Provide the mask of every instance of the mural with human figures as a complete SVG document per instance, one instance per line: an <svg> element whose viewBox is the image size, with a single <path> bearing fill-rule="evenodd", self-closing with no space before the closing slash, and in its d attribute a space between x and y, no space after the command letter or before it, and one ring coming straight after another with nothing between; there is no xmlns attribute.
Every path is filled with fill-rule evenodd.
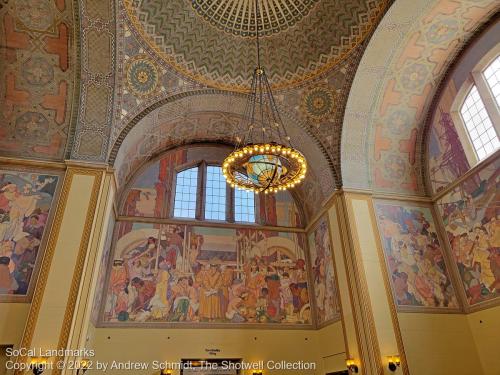
<svg viewBox="0 0 500 375"><path fill-rule="evenodd" d="M0 300L5 299L9 296L27 296L36 270L37 261L40 256L41 250L47 230L50 213L59 178L57 174L37 173L29 171L17 171L0 169Z"/></svg>
<svg viewBox="0 0 500 375"><path fill-rule="evenodd" d="M153 323L171 323L284 324L303 325L312 324L307 268L305 254L305 236L301 233L289 233L248 229L218 228L201 226L120 222L117 226L112 265L107 286L107 293L102 324Z"/></svg>
<svg viewBox="0 0 500 375"><path fill-rule="evenodd" d="M386 262L390 276L394 297L399 308L440 308L455 309L459 307L454 289L445 262L442 248L437 235L434 220L430 208L403 203L375 202L375 209Z"/></svg>
<svg viewBox="0 0 500 375"><path fill-rule="evenodd" d="M319 325L327 323L340 318L340 310L333 258L333 250L329 233L328 222L324 216L319 221L315 228L308 236L312 273L312 277L316 310L317 321Z"/></svg>
<svg viewBox="0 0 500 375"><path fill-rule="evenodd" d="M438 201L438 205L452 250L452 255L457 266L469 305L474 305L500 297L500 161L496 160L481 171L470 176Z"/></svg>

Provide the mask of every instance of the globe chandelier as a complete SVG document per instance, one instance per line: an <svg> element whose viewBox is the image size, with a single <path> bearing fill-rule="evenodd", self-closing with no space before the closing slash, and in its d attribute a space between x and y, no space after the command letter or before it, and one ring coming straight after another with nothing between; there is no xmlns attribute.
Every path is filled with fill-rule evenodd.
<svg viewBox="0 0 500 375"><path fill-rule="evenodd" d="M260 25L259 0L255 0L256 36L257 66L253 73L250 93L246 104L242 122L236 127L233 136L236 145L234 151L229 154L223 162L222 171L227 182L233 187L257 193L275 193L292 188L301 182L306 177L307 163L303 154L294 148L281 118L265 71L261 64L259 35Z"/></svg>

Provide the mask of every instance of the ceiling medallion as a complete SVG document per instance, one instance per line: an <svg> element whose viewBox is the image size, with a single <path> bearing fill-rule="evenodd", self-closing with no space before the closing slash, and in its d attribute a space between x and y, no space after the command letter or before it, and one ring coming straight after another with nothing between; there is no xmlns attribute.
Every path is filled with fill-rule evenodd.
<svg viewBox="0 0 500 375"><path fill-rule="evenodd" d="M250 37L256 37L256 24L255 13L252 0L191 0L193 8L198 14L212 25L223 31L237 36ZM284 31L293 26L309 13L319 0L265 0L261 2L259 19L261 19L259 33L262 36L266 36Z"/></svg>
<svg viewBox="0 0 500 375"><path fill-rule="evenodd" d="M148 57L144 55L138 55L129 61L126 68L126 76L127 84L132 93L138 96L144 97L149 95L155 91L158 85L159 76L156 64Z"/></svg>
<svg viewBox="0 0 500 375"><path fill-rule="evenodd" d="M306 117L315 122L321 122L326 120L333 114L335 107L335 102L336 96L334 91L333 91L325 85L320 85L307 90L303 95L301 105L302 112Z"/></svg>
<svg viewBox="0 0 500 375"><path fill-rule="evenodd" d="M259 30L260 17L256 17L257 29L256 37L257 61L257 67L254 71L252 79L251 90L245 108L243 126L238 128L235 134L236 148L223 162L222 171L227 182L233 187L257 193L274 193L292 188L305 178L307 170L306 160L301 152L293 148L290 138L282 121L265 71L261 65L260 57ZM255 0L255 14L259 15L258 0Z"/></svg>

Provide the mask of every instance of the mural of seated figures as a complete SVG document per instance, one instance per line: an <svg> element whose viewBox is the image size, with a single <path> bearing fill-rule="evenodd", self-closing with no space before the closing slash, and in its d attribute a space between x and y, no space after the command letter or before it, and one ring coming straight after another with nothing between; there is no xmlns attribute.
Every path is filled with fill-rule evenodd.
<svg viewBox="0 0 500 375"><path fill-rule="evenodd" d="M386 263L396 304L400 310L424 311L431 309L458 310L459 306L439 239L436 230L434 219L430 208L413 204L378 201L374 204Z"/></svg>
<svg viewBox="0 0 500 375"><path fill-rule="evenodd" d="M500 296L500 194L499 190L500 176L500 163L498 161L492 163L479 172L472 174L437 202L451 248L453 257L457 267L468 303L472 306L492 301Z"/></svg>
<svg viewBox="0 0 500 375"><path fill-rule="evenodd" d="M106 301L102 314L102 324L106 326L143 323L240 324L273 324L310 326L312 321L307 268L304 247L304 234L250 229L221 228L202 226L124 222L119 222L107 287Z"/></svg>

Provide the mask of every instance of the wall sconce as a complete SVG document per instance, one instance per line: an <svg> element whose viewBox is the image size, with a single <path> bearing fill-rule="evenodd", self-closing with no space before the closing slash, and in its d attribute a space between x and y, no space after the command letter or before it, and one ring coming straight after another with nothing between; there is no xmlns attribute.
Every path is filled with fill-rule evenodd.
<svg viewBox="0 0 500 375"><path fill-rule="evenodd" d="M395 372L400 365L401 364L401 360L399 356L400 355L397 355L389 357L388 363L388 367L391 372Z"/></svg>
<svg viewBox="0 0 500 375"><path fill-rule="evenodd" d="M89 368L89 364L88 360L84 359L80 361L80 365L78 369L77 370L77 375L82 375L86 373Z"/></svg>
<svg viewBox="0 0 500 375"><path fill-rule="evenodd" d="M353 373L358 373L358 367L353 359L346 359L346 365L348 370Z"/></svg>
<svg viewBox="0 0 500 375"><path fill-rule="evenodd" d="M32 357L30 363L30 370L31 368L33 374L36 375L41 375L44 371L47 364L47 358L43 357Z"/></svg>
<svg viewBox="0 0 500 375"><path fill-rule="evenodd" d="M170 369L162 369L160 373L160 375L171 375L172 373Z"/></svg>

